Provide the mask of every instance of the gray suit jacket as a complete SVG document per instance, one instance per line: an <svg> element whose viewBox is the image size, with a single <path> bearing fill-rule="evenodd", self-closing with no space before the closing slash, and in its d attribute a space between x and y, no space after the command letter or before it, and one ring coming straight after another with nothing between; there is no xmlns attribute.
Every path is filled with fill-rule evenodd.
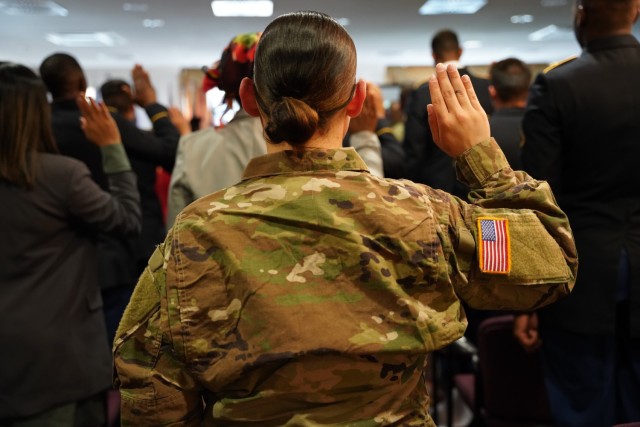
<svg viewBox="0 0 640 427"><path fill-rule="evenodd" d="M0 420L33 415L56 406L88 397L108 387L111 382L111 357L101 308L102 304L98 281L96 249L91 237L99 230L130 235L139 232L141 215L135 179L121 145L103 148L103 161L111 193L104 192L92 179L86 166L77 160L58 155L40 153L35 159L38 165L36 186L29 191L0 180L0 199L3 203L0 212L0 287L2 294L0 301L0 339L3 349L0 355Z"/></svg>

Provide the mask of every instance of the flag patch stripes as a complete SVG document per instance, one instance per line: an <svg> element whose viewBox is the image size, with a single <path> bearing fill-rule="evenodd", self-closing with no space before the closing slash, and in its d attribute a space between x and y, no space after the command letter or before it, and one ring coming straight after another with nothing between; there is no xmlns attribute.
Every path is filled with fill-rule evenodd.
<svg viewBox="0 0 640 427"><path fill-rule="evenodd" d="M478 218L479 262L480 270L485 273L504 274L508 274L511 268L509 228L507 219L487 218Z"/></svg>

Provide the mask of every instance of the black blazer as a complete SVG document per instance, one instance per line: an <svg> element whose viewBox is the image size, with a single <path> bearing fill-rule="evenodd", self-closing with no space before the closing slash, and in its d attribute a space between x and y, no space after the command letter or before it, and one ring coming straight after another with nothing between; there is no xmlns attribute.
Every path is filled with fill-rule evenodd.
<svg viewBox="0 0 640 427"><path fill-rule="evenodd" d="M84 163L89 170L94 181L105 191L109 190L107 176L102 169L102 156L99 147L89 142L85 136L80 126L80 111L76 104L75 100L64 100L51 103L53 132L58 147L61 154L74 158ZM87 235L98 248L98 274L101 288L106 289L124 286L134 287L138 277L138 270L134 260L134 249L130 239L111 233L97 233L91 236Z"/></svg>
<svg viewBox="0 0 640 427"><path fill-rule="evenodd" d="M428 122L426 107L431 101L428 83L424 83L409 96L406 108L407 119L405 129L405 137L403 146L406 154L407 177L415 182L426 184L436 189L441 189L451 193L454 192L459 193L463 190L457 187L457 183L453 159L437 147L433 141ZM489 80L476 77L469 73L465 67L458 70L461 75L469 75L473 84L475 91L482 106L489 115L493 110L488 90Z"/></svg>
<svg viewBox="0 0 640 427"><path fill-rule="evenodd" d="M37 184L29 191L0 180L0 200L4 201L0 214L0 289L2 293L0 300L0 340L3 344L0 358L0 425L5 418L30 416L56 406L89 397L109 387L112 375L110 350L104 321L98 277L96 248L89 236L98 231L130 235L138 232L140 225L139 201L133 173L129 171L107 175L111 194L101 191L92 179L86 166L77 160L60 155L38 154Z"/></svg>
<svg viewBox="0 0 640 427"><path fill-rule="evenodd" d="M614 331L615 321L617 274L621 248L626 248L629 256L632 281L630 285L631 321L632 334L640 338L640 215L640 187L636 178L640 153L640 44L631 34L593 40L577 59L566 62L538 76L533 84L523 123L525 142L522 159L525 170L535 178L548 180L560 206L568 214L575 237L581 264L573 295L541 311L541 322L575 332L599 334L609 334Z"/></svg>
<svg viewBox="0 0 640 427"><path fill-rule="evenodd" d="M496 140L506 157L512 169L517 170L521 170L522 119L524 114L525 108L514 108L495 109L490 119L491 134Z"/></svg>
<svg viewBox="0 0 640 427"><path fill-rule="evenodd" d="M121 134L122 140L133 169L137 176L143 219L141 235L132 241L137 275L141 274L146 265L156 245L164 241L166 230L160 202L155 190L156 176L156 168L161 167L171 174L174 165L180 136L178 131L169 119L166 108L158 104L153 104L145 108L146 112L153 124L153 130L150 132L139 129L135 124L128 121L117 112L113 115Z"/></svg>

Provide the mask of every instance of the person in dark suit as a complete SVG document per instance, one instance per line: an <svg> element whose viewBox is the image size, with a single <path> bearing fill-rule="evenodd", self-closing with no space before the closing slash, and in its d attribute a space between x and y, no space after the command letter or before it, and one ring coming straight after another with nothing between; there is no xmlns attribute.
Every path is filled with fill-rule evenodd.
<svg viewBox="0 0 640 427"><path fill-rule="evenodd" d="M135 177L120 141L117 127L105 107L77 99L83 117L82 128L86 134L85 143L95 142L101 156L101 168L110 192L103 191L92 179L86 165L78 160L58 154L52 131L45 86L33 71L21 65L8 63L0 66L0 169L0 198L4 204L0 211L1 259L0 337L3 347L0 357L0 425L14 427L39 426L63 426L92 427L103 425L105 412L100 394L111 385L111 360L103 315L97 267L98 257L92 236L97 230L124 236L134 235L140 231L141 215Z"/></svg>
<svg viewBox="0 0 640 427"><path fill-rule="evenodd" d="M153 132L144 132L126 118L117 113L113 114L133 169L136 175L143 216L142 235L131 240L103 233L94 236L100 252L99 260L100 279L104 301L104 308L110 342L136 281L156 244L163 241L165 230L160 204L154 189L157 164L170 170L173 166L179 134L169 119L166 108L156 102L155 93L144 70L136 68L139 75L134 86L137 91L140 105L144 107L153 123ZM40 67L40 73L52 97L51 103L53 132L61 154L76 158L87 165L95 182L107 191L107 180L101 169L102 160L100 150L88 143L80 127L80 111L75 101L78 95L85 92L87 85L84 73L76 58L64 53L56 53L45 58Z"/></svg>
<svg viewBox="0 0 640 427"><path fill-rule="evenodd" d="M427 112L426 107L431 101L428 83L424 83L409 95L406 109L407 119L405 127L405 137L403 146L406 154L407 177L415 182L424 183L436 189L440 189L466 197L465 190L457 184L454 166L452 160L441 150L434 143L427 121ZM487 114L491 114L493 110L488 90L489 83L487 79L479 78L473 75L464 67L460 67L458 63L462 52L456 33L450 30L441 30L432 38L432 55L435 63L456 64L461 75L469 75L481 105Z"/></svg>
<svg viewBox="0 0 640 427"><path fill-rule="evenodd" d="M522 120L524 113L531 82L531 71L525 63L516 58L508 58L492 64L489 71L490 79L489 91L494 107L494 111L490 119L493 136L497 141L514 170L521 170L521 164Z"/></svg>
<svg viewBox="0 0 640 427"><path fill-rule="evenodd" d="M640 13L637 0L577 0L574 16L575 35L583 50L580 56L549 68L537 77L532 87L523 122L524 137L523 164L526 171L536 178L548 180L561 207L569 216L580 258L580 271L572 296L537 313L519 315L514 332L524 346L531 349L541 343L545 364L545 374L552 412L558 426L604 426L640 420L640 187L635 179L640 148L640 43L631 33Z"/></svg>

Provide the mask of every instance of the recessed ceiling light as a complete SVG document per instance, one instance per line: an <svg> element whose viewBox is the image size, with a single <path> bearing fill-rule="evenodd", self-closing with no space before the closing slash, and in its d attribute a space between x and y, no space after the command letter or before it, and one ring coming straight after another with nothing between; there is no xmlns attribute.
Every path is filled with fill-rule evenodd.
<svg viewBox="0 0 640 427"><path fill-rule="evenodd" d="M68 10L60 5L52 1L31 1L27 2L23 1L10 1L8 2L0 2L0 11L1 11L8 15L15 16L31 16L35 15L58 16L68 16Z"/></svg>
<svg viewBox="0 0 640 427"><path fill-rule="evenodd" d="M571 29L554 25L550 25L529 34L528 39L531 41L564 40L570 40L574 38L574 34Z"/></svg>
<svg viewBox="0 0 640 427"><path fill-rule="evenodd" d="M468 40L464 42L463 43L463 47L467 49L477 49L482 47L483 45L483 43L479 40Z"/></svg>
<svg viewBox="0 0 640 427"><path fill-rule="evenodd" d="M147 12L149 8L149 5L144 3L124 3L122 6L123 10L127 12Z"/></svg>
<svg viewBox="0 0 640 427"><path fill-rule="evenodd" d="M213 0L211 3L212 10L214 15L220 17L269 17L273 15L273 2L270 0Z"/></svg>
<svg viewBox="0 0 640 427"><path fill-rule="evenodd" d="M50 42L59 46L74 47L111 47L125 44L126 40L121 36L112 32L97 32L93 33L51 33L46 35L46 39Z"/></svg>
<svg viewBox="0 0 640 427"><path fill-rule="evenodd" d="M165 25L165 21L161 19L144 19L143 22L143 26L147 28L159 28L164 26Z"/></svg>
<svg viewBox="0 0 640 427"><path fill-rule="evenodd" d="M473 14L475 13L487 4L487 0L428 0L419 8L419 13L422 15L458 14Z"/></svg>
<svg viewBox="0 0 640 427"><path fill-rule="evenodd" d="M340 25L344 26L348 26L350 23L350 19L345 17L341 17L343 18L337 18L336 20Z"/></svg>
<svg viewBox="0 0 640 427"><path fill-rule="evenodd" d="M510 21L515 24L525 24L533 22L534 18L532 15L528 14L523 14L525 15L515 15L511 16Z"/></svg>

